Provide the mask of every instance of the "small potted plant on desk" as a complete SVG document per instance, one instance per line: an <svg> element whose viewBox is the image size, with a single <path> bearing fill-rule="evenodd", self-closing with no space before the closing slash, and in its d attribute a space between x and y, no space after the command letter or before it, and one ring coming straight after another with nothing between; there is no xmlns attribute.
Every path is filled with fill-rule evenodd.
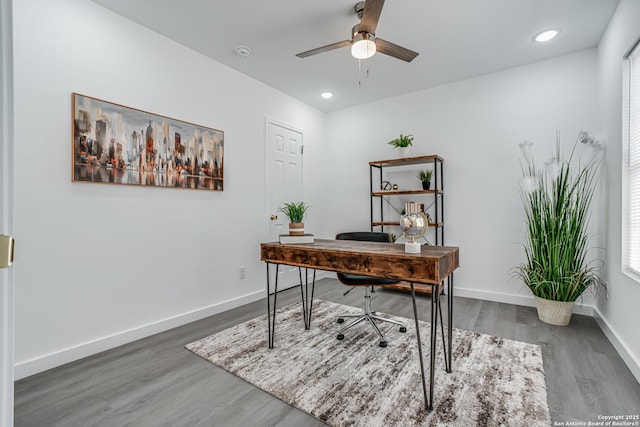
<svg viewBox="0 0 640 427"><path fill-rule="evenodd" d="M290 221L289 228L289 235L298 236L304 235L304 226L303 219L305 214L310 207L303 202L295 203L294 201L289 203L285 203L283 207L279 211L283 213L288 217Z"/></svg>
<svg viewBox="0 0 640 427"><path fill-rule="evenodd" d="M388 144L393 146L395 148L399 148L400 150L401 157L408 157L410 153L410 149L411 145L412 147L413 135L406 135L400 134L400 137L388 142Z"/></svg>
<svg viewBox="0 0 640 427"><path fill-rule="evenodd" d="M417 175L419 179L422 183L423 190L429 190L431 181L432 173L433 171L429 169L425 170L421 170Z"/></svg>

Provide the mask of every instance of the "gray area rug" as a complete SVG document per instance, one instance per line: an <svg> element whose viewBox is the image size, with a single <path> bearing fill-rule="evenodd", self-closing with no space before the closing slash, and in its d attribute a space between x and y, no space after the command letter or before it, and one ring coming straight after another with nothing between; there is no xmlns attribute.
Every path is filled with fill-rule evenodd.
<svg viewBox="0 0 640 427"><path fill-rule="evenodd" d="M425 413L414 321L387 315L405 322L408 331L403 334L394 326L386 333L388 344L386 348L379 347L377 338L370 325L363 323L349 330L341 342L336 339L338 313L360 313L361 309L315 299L311 329L305 331L300 302L279 309L276 316L275 348L267 349L267 314L187 345L187 349L295 407L333 426L550 426L550 421L540 346L457 329L453 330L454 346L453 373L445 372L442 341L439 336L435 382L434 412ZM429 323L421 321L420 326L428 382Z"/></svg>

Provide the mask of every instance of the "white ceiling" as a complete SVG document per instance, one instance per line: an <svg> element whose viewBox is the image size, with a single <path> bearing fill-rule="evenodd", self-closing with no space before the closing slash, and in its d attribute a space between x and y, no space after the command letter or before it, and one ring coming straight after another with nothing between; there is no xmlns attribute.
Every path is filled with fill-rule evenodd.
<svg viewBox="0 0 640 427"><path fill-rule="evenodd" d="M93 0L107 8L236 70L324 111L335 110L502 70L596 46L620 0L386 0L376 32L379 37L418 52L419 56L410 64L379 53L360 64L351 55L348 47L301 59L294 54L350 38L351 27L359 22L352 9L357 0L101 0ZM539 30L558 27L562 31L556 39L546 44L534 44L531 39ZM252 52L246 60L235 53L235 46L249 46ZM318 96L322 90L334 91L335 97L327 101Z"/></svg>

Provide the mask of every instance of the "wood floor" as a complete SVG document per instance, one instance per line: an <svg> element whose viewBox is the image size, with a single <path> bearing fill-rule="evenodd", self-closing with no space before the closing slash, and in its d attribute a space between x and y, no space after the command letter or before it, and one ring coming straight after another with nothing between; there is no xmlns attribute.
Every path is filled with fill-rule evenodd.
<svg viewBox="0 0 640 427"><path fill-rule="evenodd" d="M180 327L16 382L15 389L15 426L51 427L56 426L243 426L320 426L324 424L215 366L184 349L185 344L265 313L267 304L263 300ZM598 421L598 415L640 415L640 386L592 318L575 314L569 327L553 327L539 322L534 308L455 297L454 327L542 345L549 406L552 423L577 420ZM413 318L410 294L378 289L372 298L377 311ZM356 289L343 297L346 288L333 279L323 279L316 285L316 297L348 305L362 306L362 289ZM278 306L299 300L299 290L293 288L278 295ZM418 304L427 321L429 302L423 296Z"/></svg>

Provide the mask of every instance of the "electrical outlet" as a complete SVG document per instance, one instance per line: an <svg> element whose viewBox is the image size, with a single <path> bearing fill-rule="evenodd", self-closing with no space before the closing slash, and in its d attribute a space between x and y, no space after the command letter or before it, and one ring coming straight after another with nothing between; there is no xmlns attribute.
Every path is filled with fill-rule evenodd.
<svg viewBox="0 0 640 427"><path fill-rule="evenodd" d="M239 279L245 279L246 277L246 267L244 266L240 266L239 269Z"/></svg>

